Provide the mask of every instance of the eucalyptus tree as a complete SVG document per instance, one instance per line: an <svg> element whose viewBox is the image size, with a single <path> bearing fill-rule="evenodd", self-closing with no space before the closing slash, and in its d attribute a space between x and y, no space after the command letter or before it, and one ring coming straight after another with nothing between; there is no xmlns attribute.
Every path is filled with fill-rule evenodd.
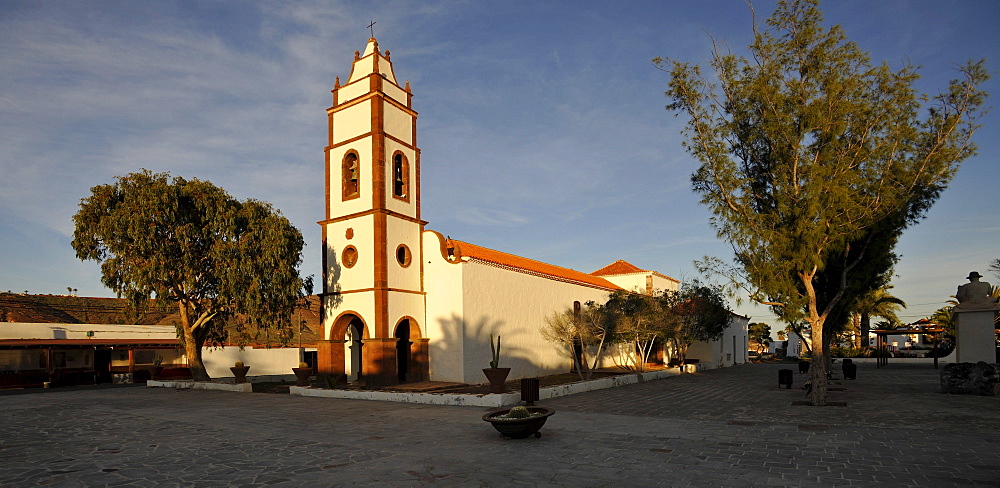
<svg viewBox="0 0 1000 488"><path fill-rule="evenodd" d="M716 80L705 77L698 66L674 60L653 60L670 75L668 108L687 116L685 149L702 163L691 179L695 190L715 215L711 221L719 237L729 242L735 251L735 270L755 301L773 307L784 322L806 321L811 330L813 404L826 404L829 345L836 327L844 324L849 307L843 304L863 292L864 283L876 283L895 257L890 251L904 229L920 220L947 186L962 161L976 152L971 138L987 94L979 88L990 76L981 60L960 66L959 75L943 92L929 99L913 87L919 76L917 67L909 64L897 70L872 62L868 54L847 39L840 26L824 28L817 0L781 0L761 31L755 26L749 59L716 49L710 62ZM869 246L890 250L874 261L868 254Z"/></svg>
<svg viewBox="0 0 1000 488"><path fill-rule="evenodd" d="M291 329L291 314L302 292L311 288L311 278L302 280L297 269L304 243L301 233L270 204L254 200L239 201L208 181L182 178L145 170L117 178L116 183L94 186L74 216L75 230L72 245L79 259L101 261L102 283L137 307L143 307L150 298L177 302L179 310L178 334L184 345L188 364L196 381L210 379L201 357L204 344L219 344L227 339L227 321L238 330L276 331L281 334Z"/></svg>

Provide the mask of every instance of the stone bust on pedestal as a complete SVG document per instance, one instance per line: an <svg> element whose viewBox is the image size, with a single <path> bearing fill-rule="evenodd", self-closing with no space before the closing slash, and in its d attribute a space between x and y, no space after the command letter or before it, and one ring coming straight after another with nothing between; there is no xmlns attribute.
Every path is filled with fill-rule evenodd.
<svg viewBox="0 0 1000 488"><path fill-rule="evenodd" d="M978 272L972 271L967 278L971 282L966 284L959 286L956 295L959 304L955 309L987 309L994 308L998 303L998 299L991 296L992 291L992 287L989 282L978 281L982 276Z"/></svg>

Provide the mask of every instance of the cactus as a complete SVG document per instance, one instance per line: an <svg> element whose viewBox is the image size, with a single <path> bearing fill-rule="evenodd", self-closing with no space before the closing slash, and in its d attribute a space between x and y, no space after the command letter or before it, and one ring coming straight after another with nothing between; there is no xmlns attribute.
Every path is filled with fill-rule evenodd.
<svg viewBox="0 0 1000 488"><path fill-rule="evenodd" d="M242 361L235 361L235 366L233 367L240 368L244 367L244 362Z"/></svg>
<svg viewBox="0 0 1000 488"><path fill-rule="evenodd" d="M490 335L491 341L492 360L490 363L491 368L499 368L500 346L500 337L498 334L496 340L496 344L494 347L493 340L493 334Z"/></svg>
<svg viewBox="0 0 1000 488"><path fill-rule="evenodd" d="M531 416L531 412L527 408L523 406L513 406L508 412L506 416L510 418L520 419L527 418Z"/></svg>

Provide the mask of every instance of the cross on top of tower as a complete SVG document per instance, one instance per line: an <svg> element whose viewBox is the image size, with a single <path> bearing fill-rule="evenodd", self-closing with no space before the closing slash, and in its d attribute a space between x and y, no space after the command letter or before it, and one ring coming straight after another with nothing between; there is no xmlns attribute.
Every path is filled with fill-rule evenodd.
<svg viewBox="0 0 1000 488"><path fill-rule="evenodd" d="M377 23L376 22L372 20L368 26L367 26L370 30L370 37L374 38L373 26Z"/></svg>

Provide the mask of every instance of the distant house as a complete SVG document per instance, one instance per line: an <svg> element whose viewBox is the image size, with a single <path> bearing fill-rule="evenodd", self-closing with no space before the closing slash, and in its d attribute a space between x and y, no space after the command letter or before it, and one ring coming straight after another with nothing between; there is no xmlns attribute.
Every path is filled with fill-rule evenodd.
<svg viewBox="0 0 1000 488"><path fill-rule="evenodd" d="M108 298L0 293L0 388L40 386L46 383L57 385L144 382L157 365L165 369L160 374L169 377L189 377L184 351L179 342L174 324L177 320L176 306L152 301L146 313L137 314L129 311L123 300ZM259 341L245 348L231 347L207 349L203 358L212 377L232 376L228 368L238 359L251 365L253 376L288 374L300 361L298 348L270 348ZM311 297L312 306L297 310L294 319L302 322L302 346L313 346L319 321L317 297Z"/></svg>

